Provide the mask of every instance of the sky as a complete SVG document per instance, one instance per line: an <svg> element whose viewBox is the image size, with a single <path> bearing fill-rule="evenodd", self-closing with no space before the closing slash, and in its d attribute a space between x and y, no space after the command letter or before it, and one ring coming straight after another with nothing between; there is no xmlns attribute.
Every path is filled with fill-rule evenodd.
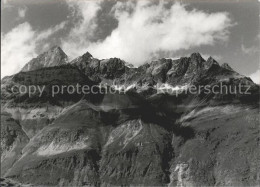
<svg viewBox="0 0 260 187"><path fill-rule="evenodd" d="M199 52L206 60L210 55L220 63L229 63L232 68L243 75L250 76L255 82L260 83L259 42L260 38L259 29L259 1L255 0L185 0L179 1L161 0L140 0L136 1L130 0L59 0L2 0L1 5L1 77L19 72L28 61L55 45L60 46L71 60L87 52L100 59L118 57L137 66L158 58L176 58L189 55L194 52Z"/></svg>

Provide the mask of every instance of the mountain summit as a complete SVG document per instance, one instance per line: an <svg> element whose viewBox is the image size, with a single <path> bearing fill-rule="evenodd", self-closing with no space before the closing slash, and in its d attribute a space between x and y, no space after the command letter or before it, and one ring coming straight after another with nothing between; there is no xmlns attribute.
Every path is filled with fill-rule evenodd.
<svg viewBox="0 0 260 187"><path fill-rule="evenodd" d="M188 57L182 57L178 59L158 59L135 68L118 58L102 59L97 59L87 52L81 56L67 63L67 55L58 47L53 47L48 51L31 60L19 73L5 78L1 80L1 176L7 179L1 179L1 183L13 181L34 186L194 186L255 186L259 184L259 86L254 84L250 78L241 75L233 70L226 64L221 66L211 57L206 60L198 53L194 53ZM43 89L41 96L40 89L32 93L23 93L15 92L11 89L21 85L32 85ZM77 86L91 89L90 93L77 92ZM251 93L233 92L239 85ZM102 85L107 85L108 93ZM198 93L192 88L198 88ZM233 90L225 92L228 88Z"/></svg>
<svg viewBox="0 0 260 187"><path fill-rule="evenodd" d="M68 59L68 58L64 51L58 46L54 46L49 50L41 54L35 58L34 58L30 61L23 67L21 71L23 72L35 70L47 67L51 67L63 65L67 63Z"/></svg>

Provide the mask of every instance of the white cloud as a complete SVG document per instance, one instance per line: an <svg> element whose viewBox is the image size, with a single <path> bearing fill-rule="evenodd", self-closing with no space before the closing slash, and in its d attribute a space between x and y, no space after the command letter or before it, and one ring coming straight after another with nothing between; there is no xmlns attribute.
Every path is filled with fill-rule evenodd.
<svg viewBox="0 0 260 187"><path fill-rule="evenodd" d="M258 53L260 52L258 51L260 51L258 46L247 47L243 44L242 43L241 48L242 52L249 55L249 54Z"/></svg>
<svg viewBox="0 0 260 187"><path fill-rule="evenodd" d="M73 53L72 57L78 56L87 51L91 53L96 57L101 58L118 57L134 64L139 65L150 59L157 51L168 51L175 52L181 49L188 49L203 45L212 45L217 41L227 41L229 33L228 28L232 26L231 21L227 13L223 12L219 13L208 13L198 10L187 10L183 4L176 3L166 9L166 4L162 1L158 4L153 4L149 1L136 1L118 2L113 8L113 13L118 22L118 27L113 30L110 36L107 36L103 41L99 41L94 43L89 41L87 37L81 37L83 33L89 32L94 33L96 25L95 24L96 16L101 4L94 1L85 1L83 8L78 8L83 18L82 24L76 25L75 29L80 31L71 33L70 37L74 39L64 40L63 46L66 52L73 49ZM90 7L94 7L91 12L87 11ZM91 29L83 30L83 26ZM78 42L76 38L80 38L82 40ZM84 20L87 16L87 21Z"/></svg>
<svg viewBox="0 0 260 187"><path fill-rule="evenodd" d="M20 71L23 66L34 57L36 56L36 49L37 45L41 45L44 41L48 43L47 39L53 34L61 29L65 26L64 22L52 28L47 29L40 32L34 30L28 22L20 24L9 32L5 34L1 33L1 78L7 75L11 75Z"/></svg>
<svg viewBox="0 0 260 187"><path fill-rule="evenodd" d="M18 12L19 19L21 19L25 17L27 9L26 7L22 7L24 8L20 8L19 7Z"/></svg>
<svg viewBox="0 0 260 187"><path fill-rule="evenodd" d="M37 41L41 40L46 39L53 34L61 30L66 26L67 22L64 21L59 24L55 26L48 29L44 30L43 31L38 33L37 36L36 40L39 40Z"/></svg>
<svg viewBox="0 0 260 187"><path fill-rule="evenodd" d="M183 4L176 3L171 6L166 8L163 0L158 4L154 4L149 1L129 1L117 2L112 9L111 13L118 21L118 26L103 41L92 42L92 38L95 38L96 32L98 27L97 22L97 17L102 5L102 1L87 0L67 0L71 13L72 23L68 23L73 25L68 34L61 42L61 46L68 55L73 58L83 54L88 51L98 58L103 58L118 57L136 65L140 65L161 51L171 54L181 49L188 49L204 45L212 45L218 41L226 41L228 38L231 21L227 13L208 13L198 10L187 10ZM32 58L36 56L36 47L41 45L44 49L49 47L49 40L52 35L67 26L67 21L54 27L41 31L34 30L29 23L24 23L19 25L9 32L5 34L1 34L1 45L2 49L1 62L2 68L1 73L1 77L16 73ZM26 15L21 12L21 16Z"/></svg>
<svg viewBox="0 0 260 187"><path fill-rule="evenodd" d="M67 2L70 8L71 12L71 16L76 23L75 23L67 37L61 41L61 45L62 49L66 52L69 57L74 58L85 53L90 42L88 41L94 36L97 26L96 21L96 17L98 12L101 8L100 5L102 1L80 0L76 1L72 0L67 0Z"/></svg>
<svg viewBox="0 0 260 187"><path fill-rule="evenodd" d="M260 84L260 67L257 71L249 76L256 84Z"/></svg>
<svg viewBox="0 0 260 187"><path fill-rule="evenodd" d="M5 35L1 34L1 77L15 73L22 68L23 65L33 57L36 55L35 52L35 46L34 37L35 33L32 29L30 25L28 23L24 23L19 25Z"/></svg>

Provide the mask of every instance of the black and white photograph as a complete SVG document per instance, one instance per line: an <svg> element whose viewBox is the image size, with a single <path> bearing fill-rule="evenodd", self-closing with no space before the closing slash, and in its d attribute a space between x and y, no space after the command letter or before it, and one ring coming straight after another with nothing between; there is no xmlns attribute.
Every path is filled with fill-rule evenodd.
<svg viewBox="0 0 260 187"><path fill-rule="evenodd" d="M124 186L143 187L252 186L260 186L260 0L1 0L1 149L1 186L30 187L38 187Z"/></svg>

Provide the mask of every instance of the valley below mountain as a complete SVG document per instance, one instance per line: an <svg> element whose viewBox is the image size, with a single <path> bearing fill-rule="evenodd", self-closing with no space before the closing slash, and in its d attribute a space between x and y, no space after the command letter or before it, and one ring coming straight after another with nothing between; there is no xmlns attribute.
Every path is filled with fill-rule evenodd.
<svg viewBox="0 0 260 187"><path fill-rule="evenodd" d="M198 53L194 53L189 56L176 59L163 58L135 67L118 58L102 59L96 59L88 52L69 62L67 56L60 47L55 46L48 51L31 60L19 73L5 77L1 81L1 179L1 183L14 183L18 185L47 186L131 186L256 186L260 184L260 160L259 145L260 141L259 100L259 85L255 84L251 79L238 73L227 64L220 64L211 57L206 60ZM52 86L73 86L82 85L95 86L95 92L86 94L82 93L70 93L67 88L63 93L52 94ZM31 94L15 92L12 88L18 88L22 85L27 88L31 85L44 86L44 90L40 98L37 91ZM220 90L222 85L234 89L241 87L241 92L230 93L226 90ZM202 88L201 92L192 93L186 90L193 86L197 88ZM104 85L114 92L98 92ZM211 88L215 87L217 92L205 92L205 86Z"/></svg>

